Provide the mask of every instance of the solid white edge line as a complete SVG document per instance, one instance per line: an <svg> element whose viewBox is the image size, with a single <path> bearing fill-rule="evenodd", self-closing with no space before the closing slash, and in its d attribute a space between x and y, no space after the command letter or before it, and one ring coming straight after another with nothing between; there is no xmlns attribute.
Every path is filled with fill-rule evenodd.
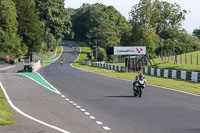
<svg viewBox="0 0 200 133"><path fill-rule="evenodd" d="M58 91L55 91L51 89L37 81L26 75L19 73L19 74L24 76L34 81L40 85L55 93L60 94L62 94ZM56 89L55 88L55 90L56 90Z"/></svg>
<svg viewBox="0 0 200 133"><path fill-rule="evenodd" d="M54 129L61 132L66 133L70 133L70 132L54 126L42 121L31 116L25 113L15 106L12 102L7 93L7 92L3 86L3 85L0 81L0 87L1 87L6 98L11 107L16 111L22 115L28 118L41 124Z"/></svg>

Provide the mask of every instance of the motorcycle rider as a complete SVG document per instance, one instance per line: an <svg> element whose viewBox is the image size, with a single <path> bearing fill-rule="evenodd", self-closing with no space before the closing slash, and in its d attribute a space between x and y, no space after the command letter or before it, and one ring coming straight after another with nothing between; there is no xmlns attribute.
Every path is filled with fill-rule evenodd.
<svg viewBox="0 0 200 133"><path fill-rule="evenodd" d="M60 62L62 66L64 64L65 58L62 58Z"/></svg>
<svg viewBox="0 0 200 133"><path fill-rule="evenodd" d="M133 83L133 88L135 88L135 85L138 79L143 80L144 80L145 83L147 83L147 81L144 76L142 72L138 72L140 73L134 78Z"/></svg>

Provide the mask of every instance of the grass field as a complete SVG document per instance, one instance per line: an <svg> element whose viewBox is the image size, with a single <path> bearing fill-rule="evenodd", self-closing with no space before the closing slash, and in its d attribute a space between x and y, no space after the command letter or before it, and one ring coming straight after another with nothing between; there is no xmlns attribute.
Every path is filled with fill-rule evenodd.
<svg viewBox="0 0 200 133"><path fill-rule="evenodd" d="M7 102L5 98L4 97L3 92L2 94L2 90L0 87L0 125L2 126L15 124L14 116L12 114L10 107Z"/></svg>
<svg viewBox="0 0 200 133"><path fill-rule="evenodd" d="M151 84L165 87L174 89L179 90L196 94L200 94L200 83L195 83L187 81L185 81L177 79L171 79L158 77L146 75L145 76L149 84ZM114 71L104 69L100 68L98 68L82 65L82 61L84 60L88 60L86 54L91 51L90 47L86 46L87 45L79 42L75 44L79 44L81 47L81 53L80 58L76 61L78 62L73 63L73 66L87 71L103 74L110 76L119 78L124 79L133 80L133 78L139 73L137 72L125 73Z"/></svg>
<svg viewBox="0 0 200 133"><path fill-rule="evenodd" d="M170 57L163 58L163 60L160 58L158 58L154 59L155 65L155 67L160 68L171 69L184 70L191 71L195 71L200 72L200 51L196 51L196 52L187 53L187 54L178 55L177 58L177 64L174 64L175 57L174 56ZM149 67L151 66L149 65L148 65ZM197 56L198 54L198 58ZM198 66L197 64L198 62Z"/></svg>

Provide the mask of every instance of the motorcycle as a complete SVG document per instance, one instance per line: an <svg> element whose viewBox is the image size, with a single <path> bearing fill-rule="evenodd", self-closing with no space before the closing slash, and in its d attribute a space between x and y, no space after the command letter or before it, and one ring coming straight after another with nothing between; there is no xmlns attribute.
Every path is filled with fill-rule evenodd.
<svg viewBox="0 0 200 133"><path fill-rule="evenodd" d="M62 60L60 62L62 66L64 63L64 61Z"/></svg>
<svg viewBox="0 0 200 133"><path fill-rule="evenodd" d="M133 84L133 92L135 97L138 95L140 98L142 95L142 89L144 89L145 85L145 80L143 79L138 79L135 84L134 86Z"/></svg>

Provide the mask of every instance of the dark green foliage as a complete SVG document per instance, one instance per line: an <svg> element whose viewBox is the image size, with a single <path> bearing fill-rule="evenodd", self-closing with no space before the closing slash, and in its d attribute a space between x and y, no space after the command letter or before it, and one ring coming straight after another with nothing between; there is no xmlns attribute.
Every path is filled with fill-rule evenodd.
<svg viewBox="0 0 200 133"><path fill-rule="evenodd" d="M106 53L104 49L100 47L98 47L97 50L97 61L105 61L106 59Z"/></svg>
<svg viewBox="0 0 200 133"><path fill-rule="evenodd" d="M199 29L195 28L197 29L193 30L193 35L198 37L200 40L200 27Z"/></svg>
<svg viewBox="0 0 200 133"><path fill-rule="evenodd" d="M42 50L42 44L43 40L42 36L43 28L42 24L38 16L35 11L35 6L32 0L24 0L26 1L18 0L12 0L15 2L17 10L17 15L18 15L17 19L19 24L18 29L18 33L22 39L23 43L28 47L28 52L38 52Z"/></svg>
<svg viewBox="0 0 200 133"><path fill-rule="evenodd" d="M18 27L18 23L16 19L17 16L16 11L15 5L12 0L0 0L0 51L3 51L9 54L10 53L11 55L11 53L16 56L18 56L26 52L27 51L22 51L21 46L22 48L19 36L17 35Z"/></svg>
<svg viewBox="0 0 200 133"><path fill-rule="evenodd" d="M91 29L87 35L87 36L90 41L98 43L98 47L99 46L105 49L109 46L115 46L119 45L119 39L117 35L117 33L114 28L111 24L105 21L97 22L98 26L93 28L94 29Z"/></svg>
<svg viewBox="0 0 200 133"><path fill-rule="evenodd" d="M112 6L110 6L106 7L105 5L96 3L98 4L89 5L91 4L83 4L81 8L77 9L73 15L72 16L73 30L75 33L75 39L82 40L86 40L87 38L87 36L86 36L90 30L96 28L94 27L98 27L99 23L103 21L104 22L106 21L112 25L119 37L120 37L120 34L123 28L125 28L127 25L126 19Z"/></svg>
<svg viewBox="0 0 200 133"><path fill-rule="evenodd" d="M45 30L43 34L45 39L45 41L49 49L55 48L64 36L64 35L68 36L67 35L71 34L71 29L72 25L70 19L70 15L68 14L68 10L64 9L64 0L35 0L36 2L37 13L39 14L40 18L43 22Z"/></svg>

